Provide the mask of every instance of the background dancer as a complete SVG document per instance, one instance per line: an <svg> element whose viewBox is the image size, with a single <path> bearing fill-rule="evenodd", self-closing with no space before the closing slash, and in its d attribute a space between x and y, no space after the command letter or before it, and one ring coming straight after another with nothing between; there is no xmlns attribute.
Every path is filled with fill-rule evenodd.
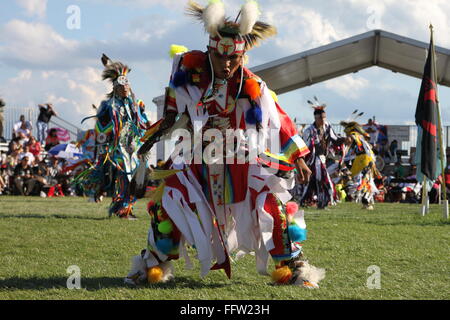
<svg viewBox="0 0 450 320"><path fill-rule="evenodd" d="M298 184L294 189L294 198L298 201L300 205L305 206L311 205L317 202L317 209L323 209L330 204L334 203L334 196L335 192L333 183L327 168L327 161L330 156L334 156L334 152L333 148L342 145L344 139L338 137L331 125L326 119L326 111L325 113L326 104L320 104L315 96L313 102L308 99L308 103L314 108L314 123L312 124L303 131L303 138L310 151L306 158L306 162L308 166L312 171L311 179L308 184L304 185Z"/></svg>
<svg viewBox="0 0 450 320"><path fill-rule="evenodd" d="M102 101L100 105L96 116L97 120L95 126L95 141L94 164L77 176L76 183L82 183L89 194L96 202L105 193L111 193L112 201L109 211L110 217L113 213L121 218L130 219L136 219L132 212L135 201L137 174L143 172L137 168L141 165L145 172L146 163L145 158L138 158L137 151L142 144L140 140L147 127L147 119L142 115L141 110L133 93L127 75L132 69L120 62L113 62L104 54L101 61L105 67L102 77L111 81L114 89L108 95L108 100Z"/></svg>
<svg viewBox="0 0 450 320"><path fill-rule="evenodd" d="M375 156L369 143L370 135L364 131L360 125L355 121L348 122L342 121L341 124L344 128L347 137L346 144L348 147L349 152L355 152L356 157L353 161L350 171L354 184L354 193L352 197L355 201L363 204L363 209L373 210L374 196L378 191L378 190L374 182L374 177L381 178L381 176L376 167L375 162Z"/></svg>

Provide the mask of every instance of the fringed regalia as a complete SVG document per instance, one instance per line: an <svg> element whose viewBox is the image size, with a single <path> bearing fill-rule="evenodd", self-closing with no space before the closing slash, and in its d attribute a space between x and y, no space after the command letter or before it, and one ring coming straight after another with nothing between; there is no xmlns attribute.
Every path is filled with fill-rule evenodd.
<svg viewBox="0 0 450 320"><path fill-rule="evenodd" d="M334 152L332 146L338 142L338 137L329 123L325 122L323 128L318 128L314 123L304 130L303 134L303 138L311 153L306 158L307 164L312 170L311 178L308 184L304 185L296 185L295 198L301 206L308 206L317 203L317 208L325 208L329 203L333 204L335 200L335 193L334 186L327 168L327 161L329 154Z"/></svg>
<svg viewBox="0 0 450 320"><path fill-rule="evenodd" d="M373 209L374 197L378 190L374 182L374 178L380 176L380 175L375 165L375 156L368 141L370 137L357 122L351 121L353 122L341 122L342 125L347 136L351 138L351 144L349 147L349 152L355 152L355 157L350 170L354 185L353 185L351 197L358 203L362 203L364 209Z"/></svg>
<svg viewBox="0 0 450 320"><path fill-rule="evenodd" d="M167 261L183 257L190 266L187 247L193 247L200 263L201 277L206 276L210 270L224 269L227 276L231 276L230 257L238 257L251 252L255 253L257 270L262 274L267 274L268 257L272 256L277 268L287 267L291 275L283 278L284 282L313 286L323 277L323 270L316 270L317 277L306 280L298 271L313 267L298 260L302 254L302 241L306 239L306 227L302 211L294 210L288 215L286 204L291 197L289 191L294 185L293 171L296 160L308 154L308 148L298 134L295 125L274 99L274 95L263 81L244 67L240 67L230 79L224 80L215 79L209 54L199 50L176 54L174 58L170 86L166 94L166 113L175 112L182 119L189 118L187 128L194 138L201 135L205 137L213 132L214 138L205 138L208 142L194 145L192 162L175 158L168 170L156 174L163 180L151 197L148 207L151 223L147 239L147 248L134 258L132 269L124 282L136 285L144 281L155 282L169 280ZM244 46L251 46L245 35L233 37L211 35L209 48L223 55L231 55L244 50ZM273 27L256 21L255 28L259 30L246 35L254 40L254 34L274 33ZM221 1L216 1L205 9L192 2L189 9L203 13ZM227 35L234 27L226 22ZM249 132L254 132L259 139L257 144ZM247 17L242 11L241 20Z"/></svg>
<svg viewBox="0 0 450 320"><path fill-rule="evenodd" d="M122 218L132 217L133 204L136 200L136 175L138 167L146 167L145 159L141 162L136 152L142 144L141 139L147 126L147 119L141 112L140 106L133 93L126 97L119 97L114 91L109 94L109 99L102 101L98 109L94 130L95 144L93 162L88 169L77 177L77 182L83 184L85 191L93 198L98 199L105 193L112 195L112 202L109 209L109 215L114 214ZM131 69L119 62L112 62L104 55L101 60L105 63L104 79L110 79L115 87L120 82L128 84L126 76Z"/></svg>

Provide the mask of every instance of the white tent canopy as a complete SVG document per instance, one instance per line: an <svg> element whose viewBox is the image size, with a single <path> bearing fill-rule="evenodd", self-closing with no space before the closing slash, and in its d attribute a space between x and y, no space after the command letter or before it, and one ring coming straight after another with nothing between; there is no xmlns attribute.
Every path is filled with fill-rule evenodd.
<svg viewBox="0 0 450 320"><path fill-rule="evenodd" d="M279 94L287 92L364 69L373 66L378 66L395 72L399 72L413 77L422 78L428 48L429 44L380 30L374 30L369 32L280 59L252 68L252 72L263 78L270 88ZM436 47L438 83L450 87L450 50L439 47Z"/></svg>
<svg viewBox="0 0 450 320"><path fill-rule="evenodd" d="M278 94L284 93L361 70L373 66L378 66L392 71L401 73L421 79L423 74L429 43L422 42L380 30L374 30L369 32L290 56L251 68L251 70L263 79L268 85L273 90ZM438 83L450 87L450 50L436 46L436 58ZM163 114L164 96L154 97L153 101L157 106L157 119L161 118ZM158 142L158 159L163 157L163 144Z"/></svg>

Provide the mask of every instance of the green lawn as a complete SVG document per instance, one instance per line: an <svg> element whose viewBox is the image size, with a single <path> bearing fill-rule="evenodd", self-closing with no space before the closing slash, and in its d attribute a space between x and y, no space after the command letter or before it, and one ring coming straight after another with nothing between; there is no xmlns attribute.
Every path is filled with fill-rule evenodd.
<svg viewBox="0 0 450 320"><path fill-rule="evenodd" d="M123 278L128 271L130 258L144 248L149 220L145 211L146 200L140 200L136 207L137 221L125 221L107 217L108 200L100 204L88 203L84 198L59 198L45 199L33 197L1 197L0 198L0 299L243 299L450 299L450 222L442 219L440 207L432 206L430 214L425 217L418 217L419 205L399 204L376 204L374 211L362 211L357 204L341 204L326 211L307 210L308 239L304 244L305 254L313 265L326 268L327 274L319 290L310 290L292 286L272 286L269 278L256 274L254 257L248 256L232 264L232 279L228 280L222 270L212 272L204 279L200 279L198 264L190 271L184 269L184 260L175 261L175 279L165 284L131 288L123 285ZM75 264L81 268L81 290L66 289L67 268ZM367 268L372 265L380 266L381 272L381 289L367 289L366 282L368 277Z"/></svg>

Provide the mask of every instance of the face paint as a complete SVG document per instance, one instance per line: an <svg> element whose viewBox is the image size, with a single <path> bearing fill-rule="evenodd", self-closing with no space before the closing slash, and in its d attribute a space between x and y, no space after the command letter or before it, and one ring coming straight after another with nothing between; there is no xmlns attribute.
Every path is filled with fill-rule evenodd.
<svg viewBox="0 0 450 320"><path fill-rule="evenodd" d="M209 49L217 51L220 55L227 56L232 56L238 54L244 53L245 47L245 41L240 38L223 37L223 38L216 37L214 38L210 38L209 45Z"/></svg>

